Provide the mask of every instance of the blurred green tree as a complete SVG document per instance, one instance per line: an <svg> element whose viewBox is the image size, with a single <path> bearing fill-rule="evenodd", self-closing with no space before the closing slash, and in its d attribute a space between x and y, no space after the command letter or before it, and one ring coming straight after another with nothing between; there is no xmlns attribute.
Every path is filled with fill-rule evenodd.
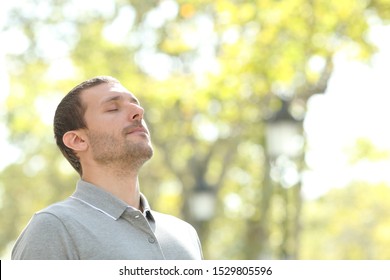
<svg viewBox="0 0 390 280"><path fill-rule="evenodd" d="M388 216L390 209L387 205L390 198L390 189L388 185L384 184L379 184L375 185L365 182L353 182L350 186L340 189L335 189L330 192L319 200L306 203L304 212L305 226L302 235L302 242L306 244L301 249L301 259L317 259L321 260L332 259L344 259L357 260L361 259L372 260L387 260L390 256L390 251L386 245L390 240L389 236L390 226Z"/></svg>
<svg viewBox="0 0 390 280"><path fill-rule="evenodd" d="M342 49L352 49L356 59L368 60L376 48L366 39L370 22L388 20L390 1L323 0L303 1L248 0L158 1L101 1L97 3L50 0L43 4L33 0L10 11L4 33L18 33L25 47L8 55L7 67L10 78L10 94L7 98L7 111L5 121L10 132L9 141L23 152L21 158L3 170L0 176L2 193L0 222L4 226L0 235L0 250L15 239L33 212L54 201L64 198L72 192L76 176L56 150L47 116L51 114L63 94L81 80L100 74L113 75L138 96L147 109L146 116L151 130L156 152L154 159L144 167L141 180L142 188L156 209L178 215L196 224L203 242L206 259L298 258L297 249L285 248L289 252L280 253L283 226L280 222L280 213L286 207L299 208L301 197L297 195L293 204L286 206L281 201L284 190L269 189L267 159L264 149L264 118L280 107L279 97L290 99L294 113L303 117L307 100L314 94L325 92L333 67L333 57ZM215 194L216 212L212 219L200 222L191 217L190 200L195 187L210 189ZM294 222L299 229L300 211L296 211ZM299 184L292 189L299 195Z"/></svg>

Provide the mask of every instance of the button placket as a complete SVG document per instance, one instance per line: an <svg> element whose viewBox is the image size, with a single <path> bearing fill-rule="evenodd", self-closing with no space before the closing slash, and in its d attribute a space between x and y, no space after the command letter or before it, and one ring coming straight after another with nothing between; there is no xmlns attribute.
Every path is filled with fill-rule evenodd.
<svg viewBox="0 0 390 280"><path fill-rule="evenodd" d="M137 228L143 231L147 234L146 239L151 246L155 246L157 245L159 247L157 238L154 235L150 224L147 217L144 217L144 215L138 211L132 211L128 209L126 212L127 212L127 221L131 223ZM126 215L124 215L125 220L126 219Z"/></svg>

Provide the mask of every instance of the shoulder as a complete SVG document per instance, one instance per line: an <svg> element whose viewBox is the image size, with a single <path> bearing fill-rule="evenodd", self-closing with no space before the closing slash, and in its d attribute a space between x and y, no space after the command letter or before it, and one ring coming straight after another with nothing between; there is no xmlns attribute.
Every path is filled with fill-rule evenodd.
<svg viewBox="0 0 390 280"><path fill-rule="evenodd" d="M40 210L34 214L30 222L34 224L40 223L39 224L58 222L56 223L61 223L65 226L66 225L70 225L81 219L86 207L88 211L89 209L85 205L71 198L64 199L65 200L52 204L45 208Z"/></svg>
<svg viewBox="0 0 390 280"><path fill-rule="evenodd" d="M70 202L68 199L63 201L53 204L35 213L30 220L26 228L30 229L41 228L51 228L55 226L59 225L63 223L62 221L65 217L70 215L73 211L71 211L72 207Z"/></svg>
<svg viewBox="0 0 390 280"><path fill-rule="evenodd" d="M68 199L53 204L37 212L36 215L42 215L40 214L46 215L44 214L55 216L59 218L65 216L66 216L77 211L76 207L80 207L78 203L72 199L70 198L66 198Z"/></svg>
<svg viewBox="0 0 390 280"><path fill-rule="evenodd" d="M172 215L167 214L159 212L152 210L151 212L156 221L161 221L173 223L181 226L188 227L193 227L189 223L179 218Z"/></svg>
<svg viewBox="0 0 390 280"><path fill-rule="evenodd" d="M63 218L67 216L66 205L61 202L52 205L34 214L27 225L18 238L12 251L12 259L65 259L70 257L64 254L64 250L74 245Z"/></svg>
<svg viewBox="0 0 390 280"><path fill-rule="evenodd" d="M197 232L196 231L194 227L189 223L179 218L172 215L166 214L160 212L152 211L152 214L155 219L157 226L158 226L170 229L174 229L176 232L187 233L196 238L198 238Z"/></svg>

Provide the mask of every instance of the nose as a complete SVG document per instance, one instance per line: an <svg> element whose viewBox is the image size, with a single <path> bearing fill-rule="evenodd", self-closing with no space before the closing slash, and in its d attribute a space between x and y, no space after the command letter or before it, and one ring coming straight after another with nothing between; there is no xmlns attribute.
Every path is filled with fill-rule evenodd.
<svg viewBox="0 0 390 280"><path fill-rule="evenodd" d="M131 121L136 120L141 120L143 119L144 111L143 107L139 106L141 105L136 104L132 103L134 104L131 104L131 108L129 110L129 117Z"/></svg>

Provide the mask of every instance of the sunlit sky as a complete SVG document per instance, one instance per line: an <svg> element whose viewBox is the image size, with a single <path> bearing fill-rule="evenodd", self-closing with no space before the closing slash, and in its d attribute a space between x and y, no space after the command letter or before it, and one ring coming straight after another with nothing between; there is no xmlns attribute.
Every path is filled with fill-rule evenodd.
<svg viewBox="0 0 390 280"><path fill-rule="evenodd" d="M309 100L308 109L304 124L307 136L308 149L306 159L309 169L303 173L303 190L305 198L314 198L326 192L331 187L342 187L354 180L362 180L374 183L379 182L387 182L390 186L390 159L374 162L363 161L356 165L352 166L348 163L347 151L355 145L356 139L365 138L373 142L379 149L390 151L390 132L388 120L390 120L390 87L389 83L390 63L390 26L373 26L370 38L379 47L379 51L373 58L369 65L351 60L348 53L340 53L335 60L335 71L331 79L326 93L314 96ZM19 156L20 152L6 141L7 129L2 122L0 128L0 144L2 152L0 158L0 171ZM0 45L0 119L5 113L5 100L9 90L7 74L4 61L4 55L8 50ZM4 5L8 1L3 1L0 5L0 27L2 26L5 13L7 9ZM5 38L0 35L0 40Z"/></svg>
<svg viewBox="0 0 390 280"><path fill-rule="evenodd" d="M373 183L386 182L390 185L390 159L376 162L364 161L354 166L348 164L347 151L351 149L359 138L369 139L381 150L390 151L390 130L389 126L390 114L390 86L389 82L390 64L390 26L383 27L377 26L372 29L370 37L380 50L373 58L370 64L366 64L350 60L345 52L336 57L336 68L326 93L311 98L305 122L305 126L309 148L305 159L312 171L306 173L304 179L304 194L308 197L314 197L324 192L330 187L342 187L354 180L361 180Z"/></svg>

